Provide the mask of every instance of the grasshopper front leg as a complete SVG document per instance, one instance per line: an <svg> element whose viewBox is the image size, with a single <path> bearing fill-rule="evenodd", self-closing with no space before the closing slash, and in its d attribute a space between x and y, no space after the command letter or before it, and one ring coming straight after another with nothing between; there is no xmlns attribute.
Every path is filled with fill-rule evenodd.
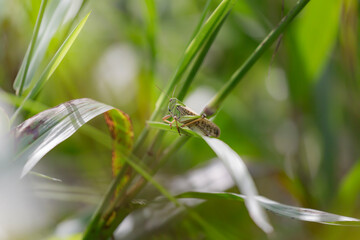
<svg viewBox="0 0 360 240"><path fill-rule="evenodd" d="M176 127L177 129L180 136L181 136L180 130L178 125L178 121L176 116L172 117L174 118L172 122L171 120L171 122L166 119L168 119L173 116L169 115L167 115L163 117L162 120L167 123L168 123L171 129L173 124L175 121Z"/></svg>
<svg viewBox="0 0 360 240"><path fill-rule="evenodd" d="M167 123L169 124L170 128L172 128L172 124L174 123L175 119L172 121L171 122L166 119L168 119L173 116L169 115L167 115L163 117L162 120Z"/></svg>

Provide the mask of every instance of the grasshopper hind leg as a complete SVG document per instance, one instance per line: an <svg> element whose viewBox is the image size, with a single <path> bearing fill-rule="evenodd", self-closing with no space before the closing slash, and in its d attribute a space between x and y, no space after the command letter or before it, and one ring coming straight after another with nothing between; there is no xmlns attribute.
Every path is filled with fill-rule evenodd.
<svg viewBox="0 0 360 240"><path fill-rule="evenodd" d="M174 115L174 120L172 121L175 121L176 125L176 127L180 136L181 136L180 130L178 124L178 118L175 116Z"/></svg>

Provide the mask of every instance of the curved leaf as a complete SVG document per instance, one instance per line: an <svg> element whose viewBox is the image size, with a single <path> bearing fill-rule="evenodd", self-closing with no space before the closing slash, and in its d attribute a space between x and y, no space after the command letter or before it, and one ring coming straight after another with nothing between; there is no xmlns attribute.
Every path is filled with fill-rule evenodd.
<svg viewBox="0 0 360 240"><path fill-rule="evenodd" d="M69 101L47 110L40 113L27 120L18 126L15 130L15 135L17 143L17 150L18 154L14 159L26 162L20 177L22 177L27 174L37 163L44 155L57 145L68 138L80 128L84 124L96 116L112 109L114 107L86 98Z"/></svg>
<svg viewBox="0 0 360 240"><path fill-rule="evenodd" d="M237 153L232 150L227 144L220 140L215 138L211 138L203 136L203 138L216 154L223 162L226 167L230 173L236 184L241 192L247 197L245 201L248 210L251 217L254 221L264 232L269 233L273 231L273 229L268 220L266 214L261 207L257 201L255 201L255 196L258 195L256 187L254 182L245 164Z"/></svg>
<svg viewBox="0 0 360 240"><path fill-rule="evenodd" d="M62 180L60 179L48 176L47 175L32 171L30 171L29 174L32 174L34 176L45 179L56 182L62 182Z"/></svg>
<svg viewBox="0 0 360 240"><path fill-rule="evenodd" d="M287 205L274 201L262 196L254 196L254 200L256 200L261 206L270 211L277 214L294 219L302 221L313 222L324 224L334 225L351 226L360 226L360 219L353 218L334 214L312 209L306 208L296 207ZM198 192L189 192L178 195L177 198L192 198L208 200L213 199L220 199L240 201L246 201L247 197L244 195L232 193Z"/></svg>
<svg viewBox="0 0 360 240"><path fill-rule="evenodd" d="M246 201L246 205L249 211L250 215L254 221L264 232L269 233L273 231L272 227L269 223L266 215L261 206L254 200L254 196L258 195L255 185L249 172L248 171L246 166L238 154L232 150L229 146L219 139L202 136L202 137L213 150L217 155L223 162L230 173L241 192L245 194L248 198ZM161 123L149 121L147 123L152 127L158 128L163 130L172 131L177 133L176 128L170 129L169 125ZM197 133L180 127L180 132L188 135L200 137Z"/></svg>
<svg viewBox="0 0 360 240"><path fill-rule="evenodd" d="M113 140L112 165L112 170L113 176L116 176L126 161L124 158L128 157L132 150L133 144L133 140L134 136L132 124L129 116L125 113L117 109L113 109L105 113L105 118L111 134Z"/></svg>

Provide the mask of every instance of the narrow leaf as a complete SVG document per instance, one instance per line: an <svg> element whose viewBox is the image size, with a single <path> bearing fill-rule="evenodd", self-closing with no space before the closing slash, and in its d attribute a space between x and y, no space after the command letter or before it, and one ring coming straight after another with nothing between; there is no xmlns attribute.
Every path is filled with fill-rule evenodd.
<svg viewBox="0 0 360 240"><path fill-rule="evenodd" d="M39 79L29 93L20 106L16 111L12 117L11 120L13 122L17 115L20 111L27 100L32 98L37 95L45 83L47 82L63 59L79 34L82 29L88 18L90 13L88 13L76 27L70 34L67 38L63 43L49 63L46 67Z"/></svg>
<svg viewBox="0 0 360 240"><path fill-rule="evenodd" d="M215 30L211 33L206 41L203 45L204 45L196 58L196 59L193 64L186 79L185 80L183 85L178 95L178 99L182 101L191 85L205 58L217 35L226 19L226 17L229 15L225 15L225 16L222 20L218 25Z"/></svg>
<svg viewBox="0 0 360 240"><path fill-rule="evenodd" d="M170 128L171 127L167 124L159 122L151 121L147 121L147 123L150 127L155 128L162 130L169 131L171 132L179 135L179 133L176 127L174 126ZM184 135L197 137L201 137L200 135L193 131L187 128L183 128L179 127L180 133Z"/></svg>
<svg viewBox="0 0 360 240"><path fill-rule="evenodd" d="M244 76L258 60L271 45L277 40L280 34L282 34L291 22L302 10L310 0L299 0L296 4L284 18L280 22L277 27L272 30L263 40L253 52L247 59L233 74L226 84L222 87L205 108L203 112L209 117L215 114L226 97L234 90L236 86Z"/></svg>
<svg viewBox="0 0 360 240"><path fill-rule="evenodd" d="M21 66L15 80L13 85L14 89L18 95L21 95L25 84L27 86L26 82L31 80L32 75L30 78L28 73L27 74L32 57L35 47L37 38L38 38L40 27L45 11L45 10L48 0L42 0L37 18L35 25L35 26L31 41L28 48Z"/></svg>
<svg viewBox="0 0 360 240"><path fill-rule="evenodd" d="M128 158L124 158L130 166L136 171L145 179L150 183L165 197L170 201L177 207L179 208L181 207L185 207L188 211L189 215L201 226L212 235L214 239L225 239L222 233L220 232L209 224L199 215L195 212L188 208L177 200L177 198L175 197L164 187L151 176L145 168L145 166L141 166L140 164L135 163L132 159Z"/></svg>
<svg viewBox="0 0 360 240"><path fill-rule="evenodd" d="M353 218L334 214L312 209L306 208L296 207L287 205L274 201L262 196L254 196L255 201L257 201L261 206L270 211L279 215L302 221L313 222L324 224L334 225L351 226L360 226L360 219ZM242 201L247 200L247 196L239 194L231 193L225 193L203 192L189 192L178 195L177 198L192 198L208 200L215 199L222 199L229 200Z"/></svg>
<svg viewBox="0 0 360 240"><path fill-rule="evenodd" d="M154 120L158 115L162 109L166 102L166 97L170 96L177 83L181 80L182 76L190 65L192 61L200 50L205 42L209 37L213 33L217 27L227 15L234 4L234 0L223 0L214 11L197 33L196 35L189 44L184 52L184 53L170 82L169 83L167 88L163 94L159 98L156 104L156 108L150 120Z"/></svg>
<svg viewBox="0 0 360 240"><path fill-rule="evenodd" d="M27 120L18 126L15 130L15 135L17 142L17 151L18 153L15 159L26 162L20 177L22 177L27 174L38 162L43 156L60 143L68 138L80 128L84 124L96 116L114 108L105 104L86 98L69 101L47 110L40 113Z"/></svg>
<svg viewBox="0 0 360 240"><path fill-rule="evenodd" d="M268 221L266 214L261 207L257 201L255 201L255 196L258 195L256 187L254 182L245 164L237 153L232 150L227 144L220 140L215 138L203 137L205 141L213 150L219 158L224 164L230 173L239 189L246 197L245 203L248 209L249 213L251 217L254 221L264 232L269 233L273 231L272 227Z"/></svg>
<svg viewBox="0 0 360 240"><path fill-rule="evenodd" d="M39 15L36 23L32 39L23 61L18 74L15 80L14 85L14 89L21 95L23 90L25 90L30 84L32 80L35 73L39 67L45 55L47 49L51 40L55 34L62 25L66 15L67 14L72 3L73 2L69 0L55 1L51 1L47 4L48 0L44 0L40 9Z"/></svg>
<svg viewBox="0 0 360 240"><path fill-rule="evenodd" d="M32 171L31 171L28 173L34 176L49 180L56 182L63 182L61 181L63 180L59 179L53 177L47 176L47 175Z"/></svg>

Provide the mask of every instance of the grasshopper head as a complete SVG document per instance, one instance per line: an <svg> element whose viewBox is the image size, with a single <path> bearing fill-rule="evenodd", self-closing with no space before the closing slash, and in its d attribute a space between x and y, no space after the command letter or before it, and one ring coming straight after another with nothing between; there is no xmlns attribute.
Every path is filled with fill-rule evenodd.
<svg viewBox="0 0 360 240"><path fill-rule="evenodd" d="M172 98L169 100L168 109L170 113L174 113L174 112L176 108L177 103L177 99L176 98Z"/></svg>

